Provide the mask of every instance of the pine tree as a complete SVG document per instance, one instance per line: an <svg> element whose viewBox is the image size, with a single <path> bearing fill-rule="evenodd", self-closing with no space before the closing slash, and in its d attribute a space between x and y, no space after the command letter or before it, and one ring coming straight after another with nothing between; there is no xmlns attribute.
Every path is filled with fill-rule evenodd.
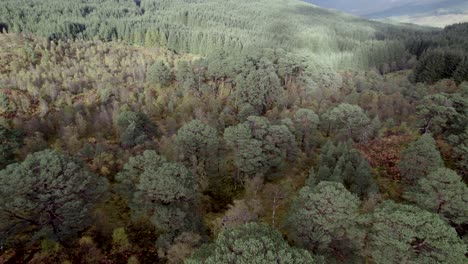
<svg viewBox="0 0 468 264"><path fill-rule="evenodd" d="M0 125L0 169L4 168L7 165L14 161L14 155L16 150L22 145L23 137L22 133L17 130L12 130Z"/></svg>
<svg viewBox="0 0 468 264"><path fill-rule="evenodd" d="M169 85L172 77L172 74L170 69L163 60L159 60L149 67L147 73L147 80L151 83L155 84L159 84L163 86L165 86Z"/></svg>
<svg viewBox="0 0 468 264"><path fill-rule="evenodd" d="M453 74L453 79L458 83L456 84L460 84L465 81L468 81L468 58L465 58L458 66Z"/></svg>
<svg viewBox="0 0 468 264"><path fill-rule="evenodd" d="M466 259L465 255L466 251L466 247L453 228L448 225L440 218L435 214L423 210L414 206L397 204L391 201L386 201L380 205L369 217L370 230L369 234L367 247L364 252L376 262L385 264L406 262L411 263L464 263Z"/></svg>
<svg viewBox="0 0 468 264"><path fill-rule="evenodd" d="M468 222L468 207L465 205L468 204L468 188L457 173L449 169L444 168L440 168L432 172L428 176L419 180L414 190L406 192L404 196L407 199L413 202L422 208L432 212L438 214L448 221L458 224L462 224Z"/></svg>
<svg viewBox="0 0 468 264"><path fill-rule="evenodd" d="M313 256L305 250L293 248L284 240L279 232L266 225L254 223L249 223L236 228L227 230L218 235L218 236L212 244L204 245L191 257L184 262L188 264L195 264L242 263L279 263L302 264L308 263L312 264L316 262Z"/></svg>
<svg viewBox="0 0 468 264"><path fill-rule="evenodd" d="M430 134L425 134L418 139L418 140L411 143L406 150L403 151L401 160L398 164L398 168L400 171L403 181L409 186L413 186L422 178L426 176L431 172L439 168L443 167L443 162L439 152L436 147L435 141Z"/></svg>
<svg viewBox="0 0 468 264"><path fill-rule="evenodd" d="M108 184L106 179L90 173L81 163L74 159L51 150L46 150L29 155L22 163L12 164L0 172L0 236L5 239L20 235L29 240L33 240L43 237L50 239L56 239L64 243L67 239L76 235L90 224L92 209L107 191Z"/></svg>
<svg viewBox="0 0 468 264"><path fill-rule="evenodd" d="M175 237L185 231L197 231L200 225L199 218L196 211L198 198L198 192L196 180L192 173L182 165L169 162L154 151L145 151L142 155L131 158L125 166L123 171L115 177L121 184L119 188L124 195L128 200L129 206L135 218L141 217L150 219L155 228L161 232L157 242L162 248L167 248Z"/></svg>
<svg viewBox="0 0 468 264"><path fill-rule="evenodd" d="M292 206L287 220L288 234L295 242L314 252L327 253L331 252L331 245L343 240L347 242L340 244L343 248L333 250L340 250L347 251L347 248L352 248L357 247L360 243L361 232L357 226L358 212L360 206L360 202L358 197L350 193L341 183L331 182L322 182L313 188L306 186L299 191L299 195Z"/></svg>
<svg viewBox="0 0 468 264"><path fill-rule="evenodd" d="M315 112L309 109L299 109L294 116L294 121L296 129L296 136L299 142L301 147L309 154L310 148L313 144L313 140L312 140L317 132L317 128L319 124L319 117L315 113Z"/></svg>
<svg viewBox="0 0 468 264"><path fill-rule="evenodd" d="M219 144L216 130L198 120L193 120L182 127L177 133L176 141L181 155L181 159L187 166L192 168L192 172L199 177L199 187L206 186L205 179L207 173L212 172L216 167L216 163Z"/></svg>

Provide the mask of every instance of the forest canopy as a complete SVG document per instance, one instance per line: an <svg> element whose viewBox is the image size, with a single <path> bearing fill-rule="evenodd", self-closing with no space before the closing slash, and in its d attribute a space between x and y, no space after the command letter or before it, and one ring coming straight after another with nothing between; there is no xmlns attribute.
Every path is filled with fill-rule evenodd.
<svg viewBox="0 0 468 264"><path fill-rule="evenodd" d="M0 234L0 263L238 263L463 263L467 262L468 218L468 23L437 29L406 25L392 25L363 19L294 0L171 0L42 0L3 0L0 9Z"/></svg>

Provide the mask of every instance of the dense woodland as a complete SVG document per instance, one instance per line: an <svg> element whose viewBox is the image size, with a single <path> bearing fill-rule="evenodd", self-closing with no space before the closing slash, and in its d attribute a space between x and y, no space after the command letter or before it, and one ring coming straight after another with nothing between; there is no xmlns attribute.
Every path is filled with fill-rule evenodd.
<svg viewBox="0 0 468 264"><path fill-rule="evenodd" d="M468 24L453 25L442 30L405 25L387 25L320 8L294 0L103 0L14 0L3 0L0 7L0 172L0 263L213 263L295 263L467 263L468 222Z"/></svg>

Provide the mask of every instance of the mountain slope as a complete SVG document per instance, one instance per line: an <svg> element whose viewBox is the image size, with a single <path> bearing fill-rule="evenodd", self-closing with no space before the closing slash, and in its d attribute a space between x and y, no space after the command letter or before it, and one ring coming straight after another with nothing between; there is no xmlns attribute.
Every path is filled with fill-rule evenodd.
<svg viewBox="0 0 468 264"><path fill-rule="evenodd" d="M449 0L441 1L429 0L424 1L417 1L408 3L391 8L382 11L363 14L369 18L382 18L400 16L415 16L425 14L431 14L458 13L462 13L468 11L468 3L464 0Z"/></svg>
<svg viewBox="0 0 468 264"><path fill-rule="evenodd" d="M307 2L319 5L327 8L331 8L373 19L378 19L384 21L394 21L406 23L411 23L428 26L443 27L450 24L464 22L468 22L468 1L464 0L395 0L391 1L381 0L374 1L360 0L353 1L339 0L326 1L324 0L304 0Z"/></svg>
<svg viewBox="0 0 468 264"><path fill-rule="evenodd" d="M2 4L6 7L0 10L0 23L11 32L31 32L52 39L77 38L83 39L120 40L133 44L150 46L155 45L165 46L174 51L201 54L208 54L220 48L234 54L260 48L279 48L302 55L313 56L314 61L334 67L352 67L365 68L381 61L367 61L371 54L362 60L358 60L351 55L368 48L391 51L390 58L402 53L401 47L396 43L384 43L376 39L377 33L383 28L388 26L337 12L324 9L296 0L258 0L253 2L246 0L188 0L143 0L139 1L127 0L91 0L80 2L69 0L46 0L42 1L22 0L5 0Z"/></svg>

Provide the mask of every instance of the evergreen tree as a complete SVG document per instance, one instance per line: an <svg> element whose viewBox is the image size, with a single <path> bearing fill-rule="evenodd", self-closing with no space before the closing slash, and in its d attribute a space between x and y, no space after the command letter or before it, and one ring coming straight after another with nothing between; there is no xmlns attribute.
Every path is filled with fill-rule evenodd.
<svg viewBox="0 0 468 264"><path fill-rule="evenodd" d="M409 186L413 186L421 179L439 168L443 167L443 161L438 150L436 149L435 141L430 134L423 134L418 140L411 143L410 144L407 149L402 152L402 158L398 164L398 168L400 171L402 179Z"/></svg>
<svg viewBox="0 0 468 264"><path fill-rule="evenodd" d="M227 144L234 152L234 162L237 168L237 172L243 174L248 177L252 177L258 175L263 175L268 170L267 163L267 156L262 152L261 143L259 140L253 138L249 127L245 124L241 124L239 125L230 127L225 130L224 134L224 138ZM244 180L238 175L236 175L237 180Z"/></svg>
<svg viewBox="0 0 468 264"><path fill-rule="evenodd" d="M233 229L229 229L220 234L212 244L203 245L192 257L184 262L188 264L224 264L233 263L237 264L258 263L272 264L277 263L302 264L312 264L317 261L305 250L290 247L277 230L263 224L249 223Z"/></svg>
<svg viewBox="0 0 468 264"><path fill-rule="evenodd" d="M178 130L176 141L182 156L181 159L187 166L191 167L193 172L199 177L199 185L203 186L207 184L200 184L205 180L201 179L211 170L215 169L216 162L219 144L216 130L198 120L194 120L184 125L179 131Z"/></svg>
<svg viewBox="0 0 468 264"><path fill-rule="evenodd" d="M14 161L14 155L16 150L21 146L22 142L23 135L17 130L12 130L0 125L0 169L4 167Z"/></svg>
<svg viewBox="0 0 468 264"><path fill-rule="evenodd" d="M322 148L320 152L319 163L318 161L319 167L316 178L316 183L323 181L332 181L341 183L345 186L352 192L362 198L367 197L369 194L378 192L378 188L373 178L371 166L358 150L352 148L351 143L340 143L336 146L329 140Z"/></svg>
<svg viewBox="0 0 468 264"><path fill-rule="evenodd" d="M236 86L234 96L235 105L239 107L245 104L249 104L255 108L257 112L263 113L275 106L279 104L282 96L283 90L281 86L280 81L270 61L264 68L250 71L247 76L239 75L236 79Z"/></svg>
<svg viewBox="0 0 468 264"><path fill-rule="evenodd" d="M21 238L14 236L30 234L30 237L22 237L31 240L40 238L57 239L63 242L68 238L75 235L91 224L90 220L92 209L107 191L107 180L91 173L83 167L81 163L72 158L58 153L52 150L46 150L29 155L22 163L12 164L0 172L0 233L2 238L7 239Z"/></svg>
<svg viewBox="0 0 468 264"><path fill-rule="evenodd" d="M307 187L302 188L288 215L287 225L288 229L288 235L297 243L314 252L331 252L333 247L340 247L344 251L359 245L361 233L357 226L358 213L360 205L359 198L347 191L341 183L331 182L322 182L313 188Z"/></svg>
<svg viewBox="0 0 468 264"><path fill-rule="evenodd" d="M313 143L313 138L317 131L317 127L319 124L319 117L315 113L315 112L309 109L299 109L294 116L294 122L296 130L296 136L299 142L301 147L308 153Z"/></svg>
<svg viewBox="0 0 468 264"><path fill-rule="evenodd" d="M224 137L228 145L234 152L235 157L234 160L238 170L248 176L252 177L258 175L263 176L267 172L271 170L282 166L285 160L295 160L297 153L297 147L293 135L285 125L272 125L265 117L249 116L247 121L234 127L230 127L225 130Z"/></svg>
<svg viewBox="0 0 468 264"><path fill-rule="evenodd" d="M370 128L369 125L371 121L363 110L359 106L343 103L336 107L331 110L328 116L331 121L336 129L340 132L344 132L348 138L357 141L364 139L366 139L366 137L369 133L368 129Z"/></svg>
<svg viewBox="0 0 468 264"><path fill-rule="evenodd" d="M156 133L156 128L153 124L145 114L139 112L135 112L125 108L120 113L117 118L117 124L119 128L121 141L124 147L132 147L139 144L143 143Z"/></svg>
<svg viewBox="0 0 468 264"><path fill-rule="evenodd" d="M166 85L170 84L171 78L171 72L170 68L166 65L166 63L161 60L157 61L153 65L148 68L147 76L147 80L152 83L157 84L159 84L163 86L168 86Z"/></svg>
<svg viewBox="0 0 468 264"><path fill-rule="evenodd" d="M459 84L463 83L464 81L468 81L468 58L465 58L458 66L453 74L453 79Z"/></svg>
<svg viewBox="0 0 468 264"><path fill-rule="evenodd" d="M386 201L377 208L372 214L369 219L370 223L369 242L367 245L366 255L372 258L374 262L379 263L455 263L462 263L466 262L466 247L456 233L454 229L449 226L435 214L423 210L415 206L403 205L397 204L391 201Z"/></svg>
<svg viewBox="0 0 468 264"><path fill-rule="evenodd" d="M417 114L423 121L422 128L421 130L425 133L439 133L447 126L447 122L449 122L457 113L456 109L453 106L453 102L446 95L442 94L436 94L427 96L423 99L417 109L418 110Z"/></svg>
<svg viewBox="0 0 468 264"><path fill-rule="evenodd" d="M350 191L356 194L360 197L364 197L370 194L374 193L378 193L378 187L373 178L372 171L369 163L364 159L362 159L355 171L354 176L355 177L352 181L350 185Z"/></svg>
<svg viewBox="0 0 468 264"><path fill-rule="evenodd" d="M423 55L414 71L414 78L416 82L433 83L443 78L443 75L445 71L445 57L443 51L428 51Z"/></svg>
<svg viewBox="0 0 468 264"><path fill-rule="evenodd" d="M192 173L182 165L168 162L153 151L145 151L143 155L132 158L125 166L123 171L115 178L122 183L121 189L128 199L130 209L134 218L149 218L160 235L157 242L160 247L167 248L174 238L181 233L187 231L197 231L200 226L200 222L196 211L198 196L196 180Z"/></svg>
<svg viewBox="0 0 468 264"><path fill-rule="evenodd" d="M440 168L430 173L427 177L420 179L413 191L409 191L405 193L404 197L418 205L419 207L440 215L450 223L454 223L459 225L468 222L468 207L466 206L468 203L468 188L457 173L449 169L444 168Z"/></svg>

